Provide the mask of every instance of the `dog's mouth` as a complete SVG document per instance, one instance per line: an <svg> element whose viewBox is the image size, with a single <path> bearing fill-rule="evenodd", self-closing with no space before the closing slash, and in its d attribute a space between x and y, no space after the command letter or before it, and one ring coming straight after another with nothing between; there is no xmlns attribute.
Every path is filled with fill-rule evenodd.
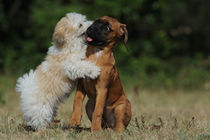
<svg viewBox="0 0 210 140"><path fill-rule="evenodd" d="M92 42L93 40L91 37L87 36L87 42Z"/></svg>
<svg viewBox="0 0 210 140"><path fill-rule="evenodd" d="M98 40L88 35L87 35L86 39L86 43L89 45L96 46L102 46L106 44L106 41Z"/></svg>

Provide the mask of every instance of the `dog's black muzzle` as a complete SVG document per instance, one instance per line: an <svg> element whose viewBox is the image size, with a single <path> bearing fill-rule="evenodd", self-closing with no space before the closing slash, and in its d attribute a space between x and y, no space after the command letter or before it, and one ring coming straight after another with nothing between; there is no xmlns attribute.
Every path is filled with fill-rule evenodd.
<svg viewBox="0 0 210 140"><path fill-rule="evenodd" d="M90 45L97 46L101 46L106 44L106 40L104 36L103 35L103 30L99 27L101 27L101 25L96 23L94 24L93 24L88 28L86 32L87 36L88 37L92 39L91 41L89 40L87 40L87 43Z"/></svg>

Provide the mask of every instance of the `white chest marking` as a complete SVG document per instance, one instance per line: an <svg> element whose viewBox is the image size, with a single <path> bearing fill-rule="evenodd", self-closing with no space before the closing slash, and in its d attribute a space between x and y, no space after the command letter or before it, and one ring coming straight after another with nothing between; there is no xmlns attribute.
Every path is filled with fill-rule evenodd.
<svg viewBox="0 0 210 140"><path fill-rule="evenodd" d="M96 53L96 59L101 55L102 51L98 48L94 48L94 53Z"/></svg>

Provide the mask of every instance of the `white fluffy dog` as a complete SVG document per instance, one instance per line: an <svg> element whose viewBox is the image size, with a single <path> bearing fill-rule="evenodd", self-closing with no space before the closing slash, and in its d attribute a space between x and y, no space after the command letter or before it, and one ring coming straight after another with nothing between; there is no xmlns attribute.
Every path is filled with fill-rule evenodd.
<svg viewBox="0 0 210 140"><path fill-rule="evenodd" d="M95 79L100 73L100 68L94 65L94 63L86 61L84 59L86 55L86 51L87 45L85 45L85 38L84 33L89 26L90 26L92 22L86 20L86 17L80 14L74 13L69 13L57 23L53 36L53 46L49 48L47 56L45 61L38 66L35 71L33 70L19 78L17 84L17 90L20 94L21 102L21 107L24 118L28 126L30 126L34 129L40 129L49 125L53 118L56 114L56 110L59 103L63 101L64 98L67 98L74 88L76 83L75 83L77 78L83 78L86 76Z"/></svg>

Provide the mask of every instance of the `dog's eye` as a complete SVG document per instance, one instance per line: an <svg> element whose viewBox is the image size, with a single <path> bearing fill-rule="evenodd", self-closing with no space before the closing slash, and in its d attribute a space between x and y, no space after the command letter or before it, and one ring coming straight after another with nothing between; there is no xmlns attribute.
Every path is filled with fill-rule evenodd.
<svg viewBox="0 0 210 140"><path fill-rule="evenodd" d="M105 29L105 31L108 31L106 32L110 31L110 27L108 26L106 26Z"/></svg>
<svg viewBox="0 0 210 140"><path fill-rule="evenodd" d="M81 23L79 26L79 28L83 26Z"/></svg>

